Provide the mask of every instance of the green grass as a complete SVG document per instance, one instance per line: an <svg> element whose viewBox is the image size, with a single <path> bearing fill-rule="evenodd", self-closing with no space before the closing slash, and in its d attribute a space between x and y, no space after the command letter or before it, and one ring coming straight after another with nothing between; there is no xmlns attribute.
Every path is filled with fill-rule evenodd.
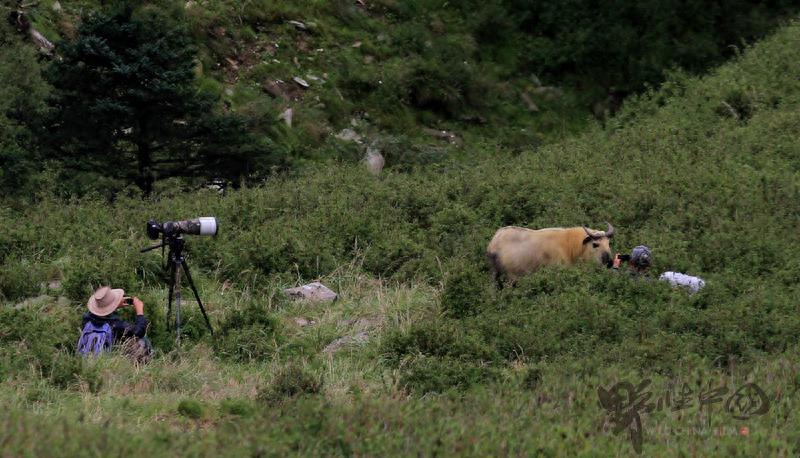
<svg viewBox="0 0 800 458"><path fill-rule="evenodd" d="M732 419L719 403L712 410L643 414L645 455L791 455L800 450L798 312L800 177L796 132L800 124L800 26L794 22L703 79L677 74L661 89L637 98L604 130L595 127L577 138L522 152L490 149L491 141L477 145L471 160L444 161L406 173L392 172L378 180L355 165L320 166L221 196L209 191L144 199L123 195L110 204L98 197L62 201L54 189L44 189L29 207L0 209L0 291L4 295L0 318L0 398L4 451L11 455L151 453L155 455L403 455L414 454L598 456L634 453L625 433L614 434L598 401L597 387L652 378L655 393L671 381L697 387L758 383L770 397L769 413L747 420ZM644 243L654 249L655 271L676 270L704 277L709 286L692 296L656 281L636 281L595 266L545 270L512 289L494 291L481 258L488 239L499 226L601 225L605 219L617 226L616 251ZM158 350L154 362L140 368L115 355L84 363L70 356L84 302L92 288L107 281L143 297L154 323L149 332ZM221 224L218 238L188 238L189 264L219 336L208 335L196 306L188 301L183 347L176 350L164 325L165 282L158 253L139 254L147 218L177 219L216 214ZM342 295L331 305L292 303L280 290L318 278ZM323 349L335 339L365 332L370 338L330 354ZM53 297L23 302L24 298L46 293ZM49 290L48 281L59 278L61 289ZM298 326L299 316L315 324Z"/></svg>

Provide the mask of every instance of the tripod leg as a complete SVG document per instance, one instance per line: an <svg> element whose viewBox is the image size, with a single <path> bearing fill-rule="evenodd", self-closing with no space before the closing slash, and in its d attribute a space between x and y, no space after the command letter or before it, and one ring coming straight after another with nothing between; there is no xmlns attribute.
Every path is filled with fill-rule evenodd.
<svg viewBox="0 0 800 458"><path fill-rule="evenodd" d="M169 332L171 327L170 320L172 310L173 298L173 293L175 285L175 263L170 262L170 266L169 271L170 281L168 295L168 306L166 318L166 327Z"/></svg>
<svg viewBox="0 0 800 458"><path fill-rule="evenodd" d="M175 298L176 321L176 345L179 346L180 345L181 311L181 297L180 274L180 270L178 266L178 261L176 261L174 265L175 274L174 275L174 286L173 286Z"/></svg>
<svg viewBox="0 0 800 458"><path fill-rule="evenodd" d="M202 303L198 292L192 280L189 270L188 266L185 260L181 262L185 275L197 301L208 328L212 336L214 335L213 329L210 323L209 317L207 315L204 307Z"/></svg>

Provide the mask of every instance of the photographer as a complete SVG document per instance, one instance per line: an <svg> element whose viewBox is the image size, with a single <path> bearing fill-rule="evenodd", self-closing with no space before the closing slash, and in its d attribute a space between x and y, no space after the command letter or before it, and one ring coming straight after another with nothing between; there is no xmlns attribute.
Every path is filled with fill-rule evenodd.
<svg viewBox="0 0 800 458"><path fill-rule="evenodd" d="M635 247L632 251L630 255L622 255L617 253L612 264L612 269L619 270L623 262L627 262L630 275L638 278L641 277L650 280L648 272L652 264L652 254L649 248L643 245ZM671 285L685 288L692 293L696 293L705 286L705 281L701 278L677 272L668 271L661 274L658 279L662 281L668 281Z"/></svg>
<svg viewBox="0 0 800 458"><path fill-rule="evenodd" d="M613 260L612 267L613 269L618 270L623 262L628 262L629 271L632 276L639 276L647 274L648 271L652 264L652 254L649 248L643 245L634 247L630 255L622 255L618 252Z"/></svg>
<svg viewBox="0 0 800 458"><path fill-rule="evenodd" d="M126 297L123 289L113 289L107 285L96 290L89 299L87 303L88 310L84 315L82 321L82 333L78 345L78 351L83 354L93 353L97 354L130 339L131 343L126 345L126 353L138 361L146 360L152 352L152 346L145 335L149 322L144 315L144 303L137 297ZM121 319L116 312L120 307L133 306L135 314L135 323L129 323Z"/></svg>

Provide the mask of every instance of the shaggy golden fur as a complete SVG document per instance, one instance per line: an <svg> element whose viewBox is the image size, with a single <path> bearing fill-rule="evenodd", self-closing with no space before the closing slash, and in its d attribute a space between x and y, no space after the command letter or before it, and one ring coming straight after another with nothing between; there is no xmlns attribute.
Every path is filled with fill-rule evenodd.
<svg viewBox="0 0 800 458"><path fill-rule="evenodd" d="M504 275L513 283L522 276L534 272L543 266L557 264L572 265L580 261L595 261L602 264L609 263L612 255L608 238L604 232L588 229L594 237L589 237L584 227L560 228L548 228L536 230L513 226L498 229L487 248L487 256L495 280L499 282L499 275Z"/></svg>

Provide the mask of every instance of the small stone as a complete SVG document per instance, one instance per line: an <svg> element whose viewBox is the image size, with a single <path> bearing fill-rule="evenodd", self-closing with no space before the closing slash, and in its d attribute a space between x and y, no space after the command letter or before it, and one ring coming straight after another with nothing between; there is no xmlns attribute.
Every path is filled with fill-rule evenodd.
<svg viewBox="0 0 800 458"><path fill-rule="evenodd" d="M309 284L294 288L284 289L284 293L291 298L296 299L307 300L313 302L334 302L338 297L339 295L319 282L314 282Z"/></svg>
<svg viewBox="0 0 800 458"><path fill-rule="evenodd" d="M369 171L374 175L379 176L385 164L385 160L380 151L372 147L368 147L366 152L365 161L367 165Z"/></svg>
<svg viewBox="0 0 800 458"><path fill-rule="evenodd" d="M52 5L52 10L55 12L59 13L62 11L62 7L59 1L55 1Z"/></svg>
<svg viewBox="0 0 800 458"><path fill-rule="evenodd" d="M294 20L289 20L288 23L294 26L296 29L304 31L308 30L307 26L302 22Z"/></svg>
<svg viewBox="0 0 800 458"><path fill-rule="evenodd" d="M322 352L332 354L339 350L345 346L352 345L361 345L365 343L369 340L369 336L367 332L363 331L351 336L344 336L337 339L333 341L324 348Z"/></svg>
<svg viewBox="0 0 800 458"><path fill-rule="evenodd" d="M293 76L293 81L299 85L304 88L306 88L310 87L309 83L302 78L295 76L294 78Z"/></svg>
<svg viewBox="0 0 800 458"><path fill-rule="evenodd" d="M361 136L352 129L346 128L336 135L336 139L337 138L344 141L349 141L360 142Z"/></svg>
<svg viewBox="0 0 800 458"><path fill-rule="evenodd" d="M294 321L298 326L302 327L309 326L315 324L315 320L309 320L303 317L296 317L295 316Z"/></svg>
<svg viewBox="0 0 800 458"><path fill-rule="evenodd" d="M287 108L279 117L278 119L280 119L284 120L287 126L287 127L291 128L292 126L293 114L293 109L291 108Z"/></svg>

